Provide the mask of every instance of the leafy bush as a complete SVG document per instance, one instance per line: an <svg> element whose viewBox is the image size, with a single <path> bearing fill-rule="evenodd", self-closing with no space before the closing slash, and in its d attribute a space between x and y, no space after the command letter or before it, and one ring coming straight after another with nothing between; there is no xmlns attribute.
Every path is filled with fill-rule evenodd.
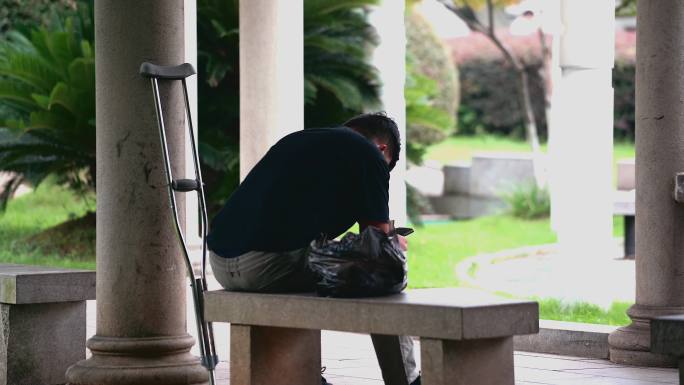
<svg viewBox="0 0 684 385"><path fill-rule="evenodd" d="M95 86L94 55L92 46L93 30L91 8L86 6L77 19L68 18L64 24L55 26L53 30L34 28L25 33L9 32L4 40L0 41L0 103L6 110L0 129L0 170L16 172L19 176L2 187L3 207L21 177L37 185L49 175L54 175L60 183L64 183L76 192L93 191L95 186Z"/></svg>
<svg viewBox="0 0 684 385"><path fill-rule="evenodd" d="M405 91L407 130L406 146L407 158L411 163L420 164L427 147L444 139L455 130L454 114L458 103L458 86L455 68L451 59L447 54L443 43L436 37L429 24L417 13L409 9L406 16L407 30L406 78Z"/></svg>
<svg viewBox="0 0 684 385"><path fill-rule="evenodd" d="M525 137L521 113L514 95L515 89L515 75L512 69L507 67L494 46L476 33L466 37L453 39L449 42L454 60L459 66L461 89L461 101L457 115L459 133L472 135L486 133L506 135L521 139ZM616 34L616 60L613 72L614 102L614 138L634 141L635 81L635 45L636 35L634 30L618 30ZM517 55L524 58L528 68L528 76L530 77L533 106L541 136L546 138L547 132L544 109L543 89L539 72L541 63L539 41L536 37L514 37L506 35L503 39Z"/></svg>
<svg viewBox="0 0 684 385"><path fill-rule="evenodd" d="M410 63L414 68L416 72L434 81L436 91L432 99L434 107L444 111L453 117L459 102L459 94L458 69L449 53L448 48L434 32L431 25L427 22L419 12L409 8L406 14L405 21L406 26L407 44L406 48Z"/></svg>
<svg viewBox="0 0 684 385"><path fill-rule="evenodd" d="M509 206L512 215L519 218L528 219L544 218L550 216L550 197L547 189L538 187L535 183L517 186L508 193L503 194L503 198Z"/></svg>
<svg viewBox="0 0 684 385"><path fill-rule="evenodd" d="M520 107L518 100L517 78L514 69L506 64L503 60L477 60L459 64L461 91L461 100L458 112L458 121L459 133L470 135L484 133L489 133L525 139L525 128L523 122L523 111ZM546 138L547 130L545 118L544 91L539 73L541 62L537 61L527 65L526 69L530 78L532 101L540 136Z"/></svg>
<svg viewBox="0 0 684 385"><path fill-rule="evenodd" d="M418 73L407 59L407 72L405 88L406 116L407 123L406 154L408 160L415 164L421 164L428 146L441 142L454 129L454 118L445 111L435 106L434 98L437 92L436 81Z"/></svg>
<svg viewBox="0 0 684 385"><path fill-rule="evenodd" d="M631 62L617 62L613 71L614 103L614 138L619 139L626 140L633 143L635 138L635 63Z"/></svg>
<svg viewBox="0 0 684 385"><path fill-rule="evenodd" d="M0 0L0 33L5 33L10 30L31 28L43 25L43 26L52 27L59 24L60 17L66 15L75 13L77 6L77 0Z"/></svg>

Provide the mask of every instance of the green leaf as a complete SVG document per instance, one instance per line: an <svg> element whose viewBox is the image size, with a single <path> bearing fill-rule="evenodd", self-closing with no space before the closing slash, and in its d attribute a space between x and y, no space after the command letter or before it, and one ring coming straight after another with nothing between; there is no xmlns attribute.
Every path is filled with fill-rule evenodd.
<svg viewBox="0 0 684 385"><path fill-rule="evenodd" d="M31 94L32 99L42 108L47 110L49 107L49 102L50 98L48 96L41 94L37 94L33 93L35 94Z"/></svg>
<svg viewBox="0 0 684 385"><path fill-rule="evenodd" d="M1 103L19 112L27 112L40 107L32 97L29 89L27 89L26 85L22 83L13 82L6 79L0 79L0 103Z"/></svg>
<svg viewBox="0 0 684 385"><path fill-rule="evenodd" d="M49 98L49 109L52 109L56 106L60 106L76 116L79 113L77 112L78 106L78 99L74 97L74 93L64 82L59 82L52 91Z"/></svg>
<svg viewBox="0 0 684 385"><path fill-rule="evenodd" d="M339 101L347 108L354 109L359 109L363 107L362 98L354 83L348 79L341 77L329 76L325 77L317 76L311 76L310 78L314 84L327 90L336 96Z"/></svg>
<svg viewBox="0 0 684 385"><path fill-rule="evenodd" d="M37 91L47 93L59 79L58 75L51 66L33 53L17 52L9 52L5 62L0 65L0 74L24 83L32 87Z"/></svg>

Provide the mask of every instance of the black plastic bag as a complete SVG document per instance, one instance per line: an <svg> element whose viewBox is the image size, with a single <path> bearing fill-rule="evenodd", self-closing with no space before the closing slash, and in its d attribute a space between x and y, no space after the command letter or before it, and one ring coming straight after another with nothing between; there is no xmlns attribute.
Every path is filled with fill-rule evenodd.
<svg viewBox="0 0 684 385"><path fill-rule="evenodd" d="M316 286L319 296L340 297L365 297L387 295L401 292L407 286L407 276L406 257L400 247L397 237L393 235L389 236L379 229L369 226L359 234L347 233L339 241L333 240L319 239L312 242L308 257L309 266L316 274L319 280Z"/></svg>

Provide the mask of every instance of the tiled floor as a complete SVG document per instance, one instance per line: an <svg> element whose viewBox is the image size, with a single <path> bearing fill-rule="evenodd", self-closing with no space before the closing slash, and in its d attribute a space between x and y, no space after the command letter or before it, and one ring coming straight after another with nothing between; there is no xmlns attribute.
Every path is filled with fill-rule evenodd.
<svg viewBox="0 0 684 385"><path fill-rule="evenodd" d="M515 352L515 369L516 385L645 385L678 384L678 372L674 369L643 368L617 365L605 360L600 360L522 352ZM383 384L375 355L370 338L366 335L324 331L322 335L322 364L326 369L324 375L333 385L379 385ZM214 324L215 338L221 363L217 369L218 385L229 385L229 370L227 362L229 355L229 341L228 324ZM95 301L88 301L87 322L88 338L95 333ZM188 333L196 335L194 323L191 298L188 296L187 306ZM210 279L210 289L217 285ZM198 354L195 347L193 353Z"/></svg>
<svg viewBox="0 0 684 385"><path fill-rule="evenodd" d="M516 385L643 385L678 384L677 370L667 369L632 367L617 365L605 360L588 359L573 357L521 352L515 352L515 369ZM322 339L322 364L325 368L324 376L334 385L382 385L381 376L369 337L357 334L330 332L324 332ZM229 385L229 370L226 362L222 362L217 369L218 385Z"/></svg>

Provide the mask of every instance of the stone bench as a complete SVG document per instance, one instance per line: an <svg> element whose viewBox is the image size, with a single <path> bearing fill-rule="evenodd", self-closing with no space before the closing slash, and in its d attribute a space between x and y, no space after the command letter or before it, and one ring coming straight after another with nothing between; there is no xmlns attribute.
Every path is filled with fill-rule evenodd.
<svg viewBox="0 0 684 385"><path fill-rule="evenodd" d="M45 385L62 384L66 382L65 373L68 367L76 362L85 358L86 326L86 300L95 298L95 271L73 270L46 267L8 264L0 264L0 384L33 385Z"/></svg>
<svg viewBox="0 0 684 385"><path fill-rule="evenodd" d="M673 315L657 317L651 320L651 352L668 355L673 357L678 362L679 370L679 383L684 385L684 314Z"/></svg>
<svg viewBox="0 0 684 385"><path fill-rule="evenodd" d="M267 294L214 291L205 293L205 314L207 321L231 323L230 351L230 375L232 384L261 385L271 384L288 385L320 385L320 330L330 330L378 335L403 335L416 336L420 338L422 369L422 384L428 385L466 384L491 385L514 385L513 352L513 336L539 332L537 302L508 300L465 289L449 289L420 289L385 297L344 299L318 297L314 294Z"/></svg>

